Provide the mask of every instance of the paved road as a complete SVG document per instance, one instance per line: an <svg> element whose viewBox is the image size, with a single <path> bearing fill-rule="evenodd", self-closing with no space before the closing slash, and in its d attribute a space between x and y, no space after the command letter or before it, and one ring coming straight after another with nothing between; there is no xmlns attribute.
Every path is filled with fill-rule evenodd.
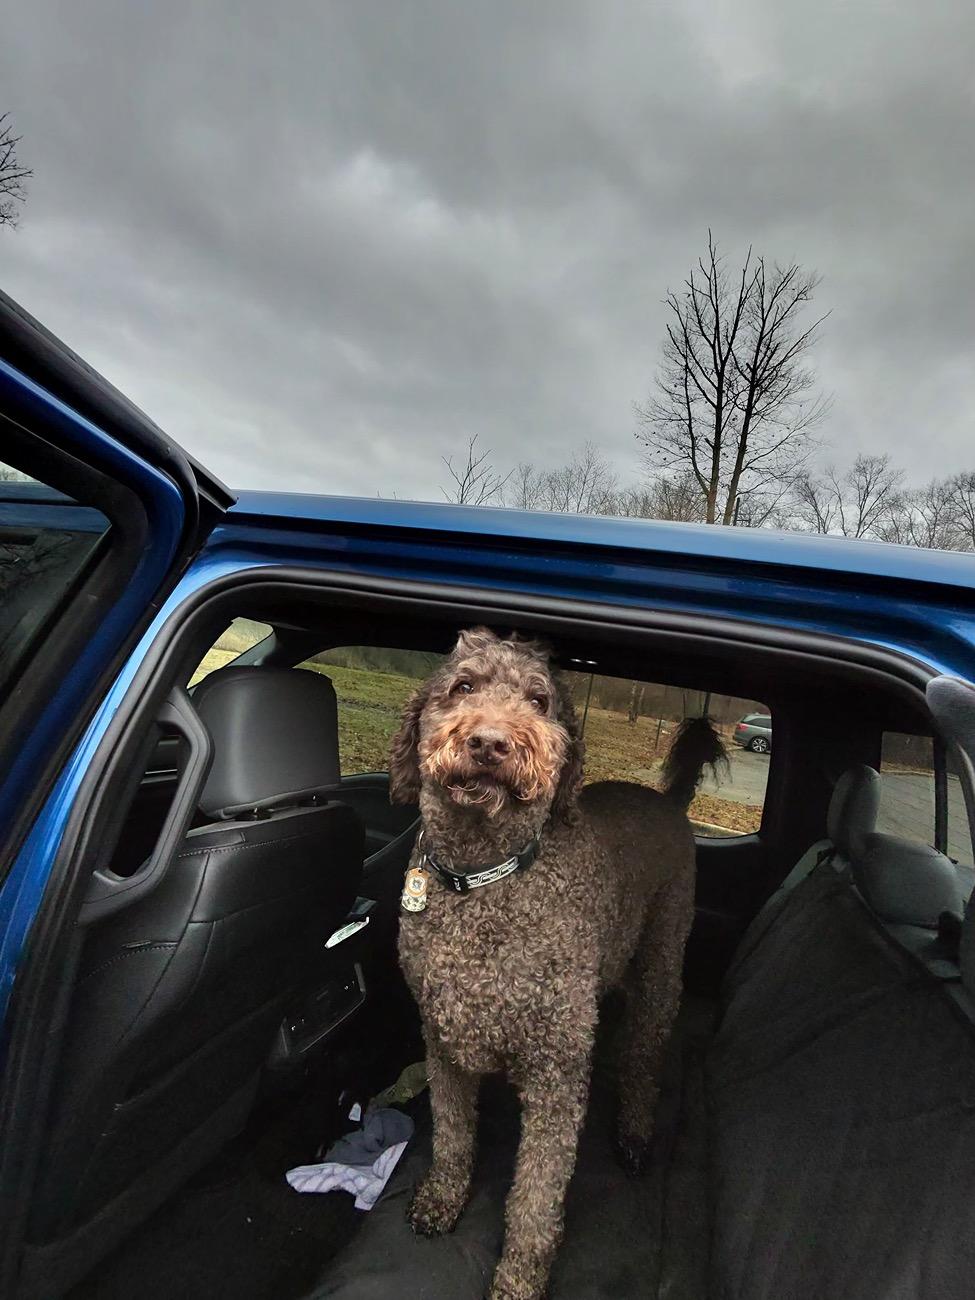
<svg viewBox="0 0 975 1300"><path fill-rule="evenodd" d="M730 775L717 782L709 778L702 783L701 789L708 793L716 793L734 802L760 806L764 801L770 759L769 755L756 754L734 747L729 754Z"/></svg>
<svg viewBox="0 0 975 1300"><path fill-rule="evenodd" d="M934 832L933 778L922 774L889 772L882 774L881 806L877 829L887 833L931 843ZM770 758L736 748L730 753L731 775L719 783L707 779L701 788L735 802L754 805L763 803ZM972 849L965 816L963 797L957 777L949 776L949 808L948 849L950 857L972 864Z"/></svg>

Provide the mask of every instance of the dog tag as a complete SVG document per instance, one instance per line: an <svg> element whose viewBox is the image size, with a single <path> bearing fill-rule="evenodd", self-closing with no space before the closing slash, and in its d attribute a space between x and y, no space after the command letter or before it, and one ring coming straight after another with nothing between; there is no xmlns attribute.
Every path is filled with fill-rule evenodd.
<svg viewBox="0 0 975 1300"><path fill-rule="evenodd" d="M424 869L419 867L412 867L407 871L401 901L401 905L404 910L411 912L420 912L426 909L427 903L428 872Z"/></svg>

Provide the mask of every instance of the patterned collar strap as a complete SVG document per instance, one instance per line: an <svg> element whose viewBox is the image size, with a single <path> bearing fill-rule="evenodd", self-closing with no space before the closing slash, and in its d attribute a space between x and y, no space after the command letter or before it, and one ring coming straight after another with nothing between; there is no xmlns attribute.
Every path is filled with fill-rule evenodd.
<svg viewBox="0 0 975 1300"><path fill-rule="evenodd" d="M494 883L520 870L525 870L535 862L539 851L539 838L534 836L521 851L498 864L472 872L460 873L452 870L436 860L423 846L423 833L421 829L419 845L422 853L422 861L434 871L448 888L455 892L463 894L475 889Z"/></svg>

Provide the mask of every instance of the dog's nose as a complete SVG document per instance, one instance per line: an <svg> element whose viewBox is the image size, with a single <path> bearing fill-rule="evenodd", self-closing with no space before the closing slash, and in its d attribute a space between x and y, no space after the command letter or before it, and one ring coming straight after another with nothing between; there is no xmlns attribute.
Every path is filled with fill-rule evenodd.
<svg viewBox="0 0 975 1300"><path fill-rule="evenodd" d="M482 728L467 738L467 745L475 761L480 764L491 765L500 763L510 752L510 742L500 730Z"/></svg>

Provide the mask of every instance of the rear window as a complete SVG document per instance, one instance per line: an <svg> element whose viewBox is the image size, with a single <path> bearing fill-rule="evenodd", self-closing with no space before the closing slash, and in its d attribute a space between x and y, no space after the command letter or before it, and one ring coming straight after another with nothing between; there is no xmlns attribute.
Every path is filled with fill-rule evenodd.
<svg viewBox="0 0 975 1300"><path fill-rule="evenodd" d="M442 656L428 652L370 647L343 647L326 651L299 664L300 668L325 674L332 680L337 696L341 772L343 776L372 772L384 772L388 769L390 742L399 725L404 707L412 694L442 660Z"/></svg>
<svg viewBox="0 0 975 1300"><path fill-rule="evenodd" d="M744 719L761 720L764 726L771 727L771 712L756 701L711 693L706 688L696 689L570 672L575 704L585 725L587 781L620 779L656 787L662 763L677 726L685 719L708 713L724 739L729 755L728 770L705 778L689 811L697 835L708 838L724 838L756 833L761 825L770 761L770 748L766 743L765 752L755 752L735 740L735 729Z"/></svg>
<svg viewBox="0 0 975 1300"><path fill-rule="evenodd" d="M268 624L244 618L236 618L221 635L204 657L191 677L189 686L195 685L210 673L226 666L271 635L273 630Z"/></svg>
<svg viewBox="0 0 975 1300"><path fill-rule="evenodd" d="M770 758L768 753L752 752L734 744L734 727L745 714L772 723L768 711L756 713L756 701L639 681L572 672L566 674L585 733L587 781L624 780L655 786L669 742L681 721L707 711L717 724L729 749L730 771L705 780L690 810L697 834L708 837L726 837L756 833L761 823ZM341 647L314 656L296 666L328 675L335 686L338 705L342 775L387 771L390 743L410 695L442 661L442 656L427 652L371 647Z"/></svg>

